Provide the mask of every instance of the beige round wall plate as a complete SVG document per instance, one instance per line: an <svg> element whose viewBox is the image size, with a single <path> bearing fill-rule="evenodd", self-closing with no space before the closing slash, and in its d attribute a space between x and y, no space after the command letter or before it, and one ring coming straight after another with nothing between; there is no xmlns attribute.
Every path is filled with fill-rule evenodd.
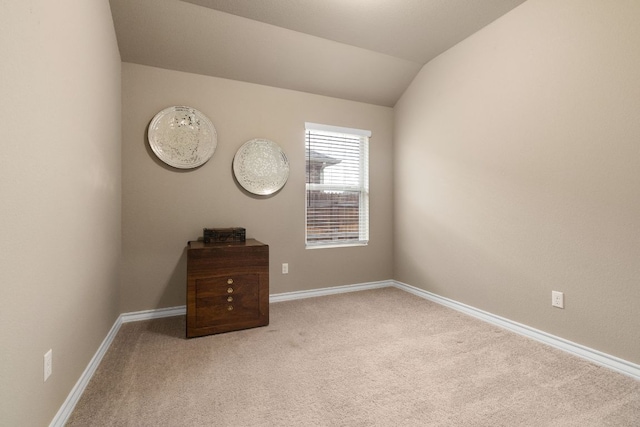
<svg viewBox="0 0 640 427"><path fill-rule="evenodd" d="M160 160L173 167L183 169L195 168L205 163L212 157L217 145L217 133L211 121L202 113L196 109L186 106L173 106L160 111L151 121L148 131L148 141L153 151Z"/></svg>
<svg viewBox="0 0 640 427"><path fill-rule="evenodd" d="M268 139L254 139L247 142L240 147L236 153L233 162L233 171L237 181L244 189L251 193L258 195L270 195L280 190L285 184L288 178L289 172L289 163L287 157L278 144Z"/></svg>

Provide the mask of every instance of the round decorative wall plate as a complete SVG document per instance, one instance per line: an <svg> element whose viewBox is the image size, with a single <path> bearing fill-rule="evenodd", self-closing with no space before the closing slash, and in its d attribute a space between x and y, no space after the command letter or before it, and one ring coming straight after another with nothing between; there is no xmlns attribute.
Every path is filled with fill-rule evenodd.
<svg viewBox="0 0 640 427"><path fill-rule="evenodd" d="M215 151L217 144L217 133L212 123L206 116L196 109L185 106L173 106L160 111L151 121L148 132L148 141L153 151L160 160L173 167L183 169L196 168L209 160Z"/></svg>
<svg viewBox="0 0 640 427"><path fill-rule="evenodd" d="M247 142L240 147L236 153L233 160L233 172L238 182L243 188L251 193L259 195L269 195L274 193L281 189L285 184L288 178L289 172L289 163L285 154L276 142L265 139L254 139Z"/></svg>

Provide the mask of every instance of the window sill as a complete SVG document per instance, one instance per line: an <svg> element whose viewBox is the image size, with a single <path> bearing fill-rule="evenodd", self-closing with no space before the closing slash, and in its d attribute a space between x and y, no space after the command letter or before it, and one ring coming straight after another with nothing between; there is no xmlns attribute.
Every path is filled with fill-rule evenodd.
<svg viewBox="0 0 640 427"><path fill-rule="evenodd" d="M369 242L353 242L355 243L333 244L309 245L305 245L305 249L316 249L335 248L356 247L367 246Z"/></svg>

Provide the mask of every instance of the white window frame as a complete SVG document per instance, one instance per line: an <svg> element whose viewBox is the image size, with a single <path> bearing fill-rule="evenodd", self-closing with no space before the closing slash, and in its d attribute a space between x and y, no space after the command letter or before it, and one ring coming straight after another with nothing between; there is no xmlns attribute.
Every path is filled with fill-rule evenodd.
<svg viewBox="0 0 640 427"><path fill-rule="evenodd" d="M305 153L308 149L308 132L348 135L352 137L356 137L360 140L359 171L359 183L347 185L316 183L310 183L305 175L305 248L310 249L356 246L364 246L368 244L369 238L369 141L371 131L359 129L305 122ZM307 223L308 219L309 191L319 191L353 192L359 192L359 198L358 239L314 240L309 238Z"/></svg>

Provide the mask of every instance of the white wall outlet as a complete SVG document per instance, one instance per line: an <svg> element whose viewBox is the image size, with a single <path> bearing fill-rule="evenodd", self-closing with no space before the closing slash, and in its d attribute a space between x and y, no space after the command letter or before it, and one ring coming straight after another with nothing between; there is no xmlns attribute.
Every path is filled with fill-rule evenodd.
<svg viewBox="0 0 640 427"><path fill-rule="evenodd" d="M51 349L45 353L44 358L44 380L45 382L49 378L52 373L52 349Z"/></svg>
<svg viewBox="0 0 640 427"><path fill-rule="evenodd" d="M556 291L552 291L552 306L560 308L564 308L564 296L562 292Z"/></svg>
<svg viewBox="0 0 640 427"><path fill-rule="evenodd" d="M282 274L288 274L289 270L289 268L288 263L283 263L282 266Z"/></svg>

